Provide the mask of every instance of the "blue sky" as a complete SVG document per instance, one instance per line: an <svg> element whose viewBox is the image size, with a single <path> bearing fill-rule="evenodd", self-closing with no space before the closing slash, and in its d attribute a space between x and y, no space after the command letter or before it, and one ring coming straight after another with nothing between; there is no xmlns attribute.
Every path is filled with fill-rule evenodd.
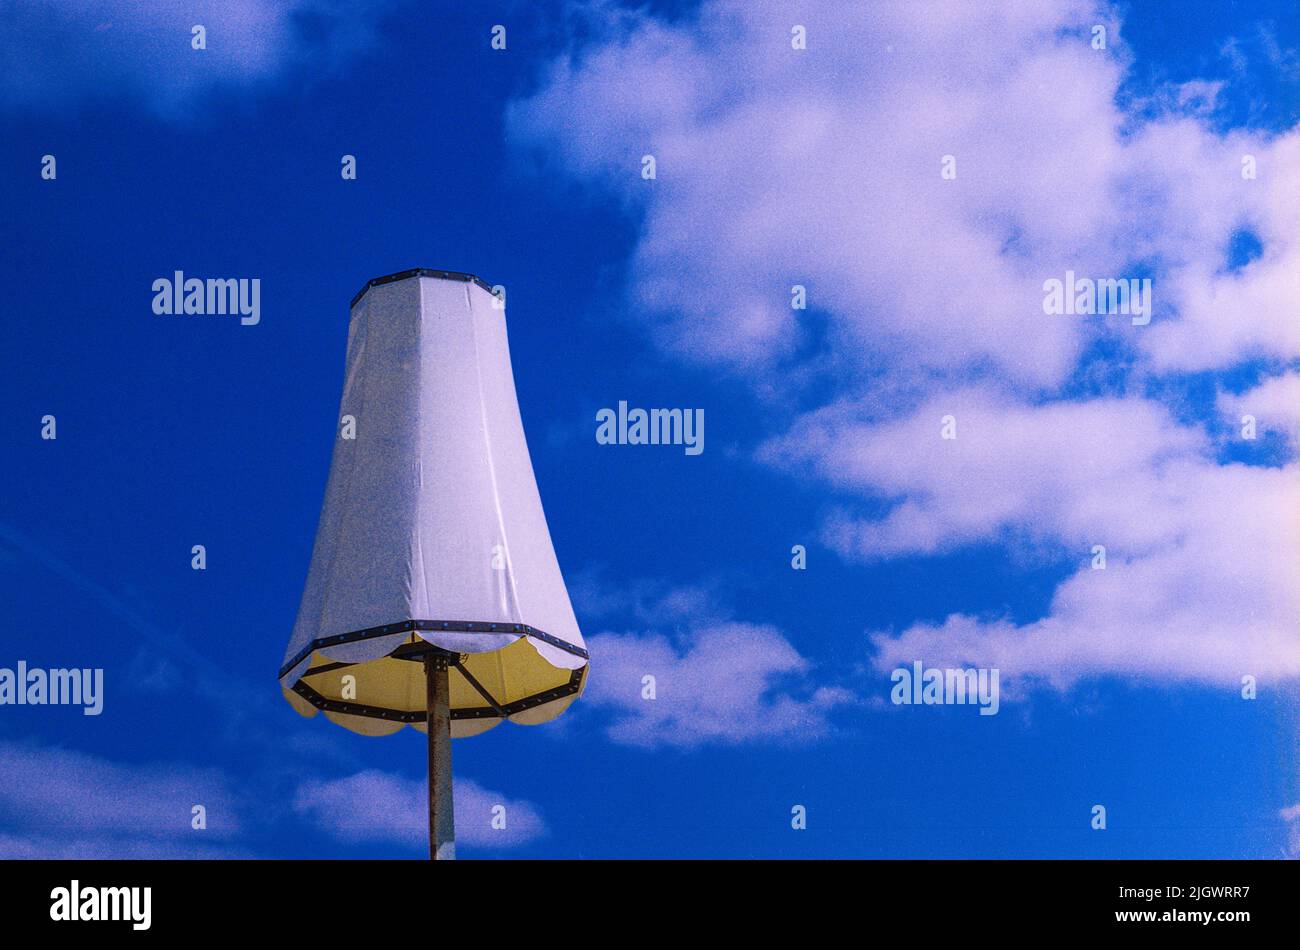
<svg viewBox="0 0 1300 950"><path fill-rule="evenodd" d="M106 710L0 706L0 855L421 857L424 746L416 732L369 740L290 710L275 680L303 587L332 447L350 299L368 278L416 266L468 271L507 287L515 384L551 534L594 660L588 694L556 724L502 728L454 745L463 857L1276 857L1297 852L1296 698L1294 442L1300 427L1295 299L1300 27L1293 3L1034 4L883 6L858 16L830 3L494 4L164 3L145 11L107 0L94 8L20 3L0 14L8 70L0 85L5 287L0 582L8 609L0 665L103 667ZM1155 275L1153 323L1043 315L1039 284L1068 270L1097 277ZM261 278L261 323L153 315L151 281L174 272ZM1001 711L890 705L890 670L912 662L1002 669ZM674 448L597 445L595 411L619 403L704 409L707 448L696 458ZM481 810L501 801L518 817L507 835L482 831ZM952 412L963 456L940 456L939 417ZM657 675L663 697L652 710L636 696L643 672ZM1108 545L1106 574L1088 570L1092 542ZM1259 417L1258 440L1237 439L1241 413ZM207 23L208 51L190 50L190 24ZM808 26L803 60L789 46L791 23ZM809 310L790 311L790 285L808 286ZM190 804L208 805L208 829L190 829ZM207 570L190 570L192 544L208 549ZM1242 674L1258 676L1258 699L1241 698ZM339 177L342 155L357 156L357 180ZM807 546L807 570L791 570L792 545ZM507 26L507 49L490 48L492 25ZM943 155L956 155L957 180L940 179ZM1106 831L1089 827L1094 804L1107 807ZM791 829L792 806L807 807L807 830ZM640 177L645 153L657 156L657 180ZM44 415L57 417L57 440L40 439ZM57 179L41 179L42 155L56 156ZM1237 174L1245 154L1257 158L1258 178Z"/></svg>

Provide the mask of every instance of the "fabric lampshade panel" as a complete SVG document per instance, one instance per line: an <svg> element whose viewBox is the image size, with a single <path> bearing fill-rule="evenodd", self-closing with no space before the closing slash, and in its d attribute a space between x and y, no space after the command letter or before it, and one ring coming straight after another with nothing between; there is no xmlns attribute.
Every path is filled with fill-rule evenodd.
<svg viewBox="0 0 1300 950"><path fill-rule="evenodd" d="M578 697L585 683L588 657L550 539L517 404L502 301L485 283L470 275L418 269L370 281L352 302L340 423L307 581L279 679L290 703L306 716L323 710L329 719L361 734L391 734L406 724L425 730L426 686L421 654L431 645L454 654L449 680L453 738L479 734L503 720L532 725L554 719Z"/></svg>

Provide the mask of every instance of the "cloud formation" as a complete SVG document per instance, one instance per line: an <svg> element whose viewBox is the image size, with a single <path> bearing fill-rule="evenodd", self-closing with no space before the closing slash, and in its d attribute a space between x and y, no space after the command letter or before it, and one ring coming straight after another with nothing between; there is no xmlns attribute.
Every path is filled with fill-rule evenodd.
<svg viewBox="0 0 1300 950"><path fill-rule="evenodd" d="M693 748L708 744L732 745L761 740L807 742L827 735L829 711L853 700L846 690L829 687L809 688L806 677L811 665L770 625L723 623L695 629L681 642L659 634L600 634L590 640L595 672L583 699L589 706L611 710L615 716L605 732L613 741L645 748L661 746ZM649 696L646 677L653 677L653 699Z"/></svg>
<svg viewBox="0 0 1300 950"><path fill-rule="evenodd" d="M648 18L624 35L557 63L541 92L512 110L513 130L576 175L599 181L638 210L645 225L632 263L633 297L664 347L683 358L742 371L764 386L775 382L772 371L815 360L823 373L938 375L996 372L1028 387L1060 384L1094 337L1110 333L1160 369L1199 369L1256 355L1300 356L1300 329L1286 311L1300 284L1296 135L1271 140L1210 131L1187 89L1141 124L1115 102L1129 56L1108 9L1089 2L846 6L810 0L790 3L706 2L697 22L670 27ZM1071 269L1090 276L1155 275L1158 321L1147 329L1042 314L1042 283ZM1265 254L1237 272L1224 270L1227 242L1242 227L1261 238ZM807 285L812 306L830 314L826 340L788 304L792 284ZM791 23L807 26L808 49L791 49ZM1093 25L1108 26L1109 46L1096 51L1089 42ZM641 157L656 156L657 180L641 180ZM953 157L956 179L941 179L943 156ZM1259 175L1243 180L1242 161L1252 155Z"/></svg>
<svg viewBox="0 0 1300 950"><path fill-rule="evenodd" d="M299 786L294 799L294 810L337 839L347 843L375 842L413 849L428 849L428 794L426 782L376 770L368 770L340 779L306 781ZM523 845L548 833L537 807L525 800L512 800L499 793L489 791L470 779L454 779L454 802L456 839L460 844L489 848L502 848Z"/></svg>
<svg viewBox="0 0 1300 950"><path fill-rule="evenodd" d="M1131 557L1171 540L1180 531L1179 506L1185 495L1168 491L1169 479L1204 462L1210 445L1202 433L1180 426L1160 405L1140 398L1111 398L1026 405L985 387L935 394L908 416L874 417L849 402L804 415L790 431L762 446L759 458L792 471L810 471L832 486L862 495L887 509L880 516L857 519L843 512L828 523L822 540L848 558L875 559L897 555L945 553L963 545L1011 536L1073 548L1084 558L1092 544L1106 542ZM944 419L951 417L955 438L943 439Z"/></svg>
<svg viewBox="0 0 1300 950"><path fill-rule="evenodd" d="M58 108L99 97L138 99L163 117L182 117L200 94L216 88L249 88L299 70L300 78L330 72L348 58L373 46L376 19L393 4L387 0L152 0L146 4L129 0L16 0L0 9L0 57L7 65L0 84L0 106L40 109ZM206 30L206 49L194 50L191 44L195 25Z"/></svg>
<svg viewBox="0 0 1300 950"><path fill-rule="evenodd" d="M1219 393L1218 406L1226 424L1240 432L1243 425L1243 417L1249 415L1255 420L1256 438L1263 438L1265 434L1273 433L1294 445L1300 442L1300 373L1292 372L1266 379L1259 385L1239 394Z"/></svg>
<svg viewBox="0 0 1300 950"><path fill-rule="evenodd" d="M935 664L999 667L1007 677L1034 676L1065 684L1081 675L1120 672L1139 676L1187 678L1234 688L1245 674L1269 678L1300 676L1300 638L1294 628L1300 597L1293 566L1300 561L1300 534L1293 519L1300 463L1278 468L1218 464L1206 434L1180 425L1156 403L1137 398L1060 401L1032 407L1008 401L982 390L935 397L914 414L898 421L860 424L844 405L805 418L794 431L768 445L763 452L791 467L807 464L832 485L859 491L876 500L883 513L862 518L843 512L827 521L823 541L849 559L869 560L904 554L934 554L989 541L1058 553L1077 566L1055 592L1048 617L1026 625L954 615L941 624L917 624L896 637L876 632L876 666L883 671L919 658ZM941 438L942 416L955 419L956 439ZM1094 567L1096 545L1105 547L1105 567Z"/></svg>
<svg viewBox="0 0 1300 950"><path fill-rule="evenodd" d="M0 784L0 819L8 830L0 834L0 858L60 857L89 859L227 857L240 855L231 842L244 831L237 796L229 780L220 771L180 765L127 765L80 752L0 740L0 763L6 780ZM205 807L207 827L201 830L191 828L193 805Z"/></svg>
<svg viewBox="0 0 1300 950"><path fill-rule="evenodd" d="M611 741L643 748L669 747L692 749L708 745L735 745L767 740L789 743L813 742L831 732L830 712L855 701L848 689L813 684L813 667L775 626L734 620L707 586L675 588L647 581L628 585L625 601L603 598L588 604L597 615L611 613L650 622L653 629L630 632L603 632L587 639L594 663L582 707L601 710L609 716L605 730Z"/></svg>
<svg viewBox="0 0 1300 950"><path fill-rule="evenodd" d="M1287 825L1287 841L1284 851L1284 857L1295 860L1300 860L1300 803L1286 807L1280 811L1279 816Z"/></svg>
<svg viewBox="0 0 1300 950"><path fill-rule="evenodd" d="M1135 93L1123 85L1132 59L1111 6L1080 0L928 5L710 0L692 21L670 24L644 15L556 62L536 95L512 108L512 130L544 160L619 197L642 226L628 274L632 311L669 355L734 374L772 407L815 404L757 450L760 461L832 487L841 504L822 526L822 540L851 562L946 554L967 545L996 544L1071 564L1046 616L1028 624L964 615L874 636L880 668L917 658L989 665L1062 684L1098 673L1235 685L1241 675L1300 676L1300 642L1293 623L1300 596L1291 568L1300 552L1295 463L1280 468L1222 462L1222 414L1256 404L1271 426L1293 427L1292 376L1273 378L1194 423L1179 401L1185 376L1262 365L1276 374L1300 357L1300 133L1216 128L1227 80L1201 80ZM1044 314L1044 282L1072 273L1089 279L1150 277L1155 291L1151 324L1137 327L1125 316ZM807 286L810 312L790 308L794 284ZM1090 549L1100 543L1109 553L1105 571L1090 570ZM958 439L940 440L943 416L955 417ZM792 24L807 28L807 49L792 48ZM642 155L656 157L656 179L641 178ZM668 646L653 641L640 648L667 661Z"/></svg>

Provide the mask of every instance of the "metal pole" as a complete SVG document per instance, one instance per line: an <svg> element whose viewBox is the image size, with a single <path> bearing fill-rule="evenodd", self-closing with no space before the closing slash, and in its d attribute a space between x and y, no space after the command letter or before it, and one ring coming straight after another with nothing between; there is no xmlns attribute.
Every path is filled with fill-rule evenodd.
<svg viewBox="0 0 1300 950"><path fill-rule="evenodd" d="M430 651L425 657L427 703L430 860L450 860L455 858L453 798L449 696L449 670L448 655L440 651Z"/></svg>

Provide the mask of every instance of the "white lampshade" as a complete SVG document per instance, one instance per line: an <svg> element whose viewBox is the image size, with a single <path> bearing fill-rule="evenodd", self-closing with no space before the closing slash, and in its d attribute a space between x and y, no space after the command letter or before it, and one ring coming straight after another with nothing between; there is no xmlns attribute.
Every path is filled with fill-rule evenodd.
<svg viewBox="0 0 1300 950"><path fill-rule="evenodd" d="M359 733L384 734L408 724L425 729L426 672L416 656L430 644L459 655L450 677L451 736L481 733L506 718L530 725L558 716L584 688L588 657L554 552L537 488L516 398L502 301L478 278L466 274L414 269L370 281L352 302L344 387L332 463L306 586L280 677L286 696L304 716L322 709L330 719Z"/></svg>

